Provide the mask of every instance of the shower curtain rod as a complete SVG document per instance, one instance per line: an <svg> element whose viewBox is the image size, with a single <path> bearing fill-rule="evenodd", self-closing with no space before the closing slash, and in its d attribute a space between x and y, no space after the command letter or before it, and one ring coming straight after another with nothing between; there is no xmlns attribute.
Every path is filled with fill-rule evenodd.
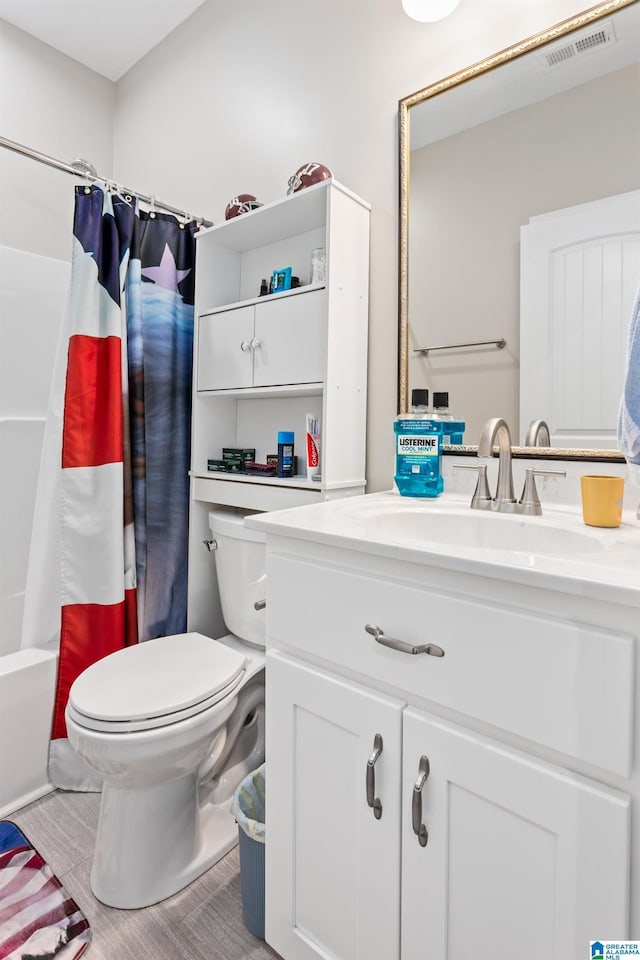
<svg viewBox="0 0 640 960"><path fill-rule="evenodd" d="M213 226L212 222L204 218L191 215L188 211L178 209L151 196L146 196L138 192L117 184L114 180L101 177L95 173L95 169L84 161L75 161L79 166L74 166L58 160L6 138L0 136L0 146L6 148L52 167L93 182L99 182L107 186L113 185L125 193L129 193L153 208L158 208L181 217L186 217L194 220L206 227Z"/></svg>

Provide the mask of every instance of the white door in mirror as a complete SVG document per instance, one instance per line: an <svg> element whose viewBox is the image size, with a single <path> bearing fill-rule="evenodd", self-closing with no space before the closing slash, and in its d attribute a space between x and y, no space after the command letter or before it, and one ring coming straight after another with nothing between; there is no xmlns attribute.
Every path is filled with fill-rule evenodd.
<svg viewBox="0 0 640 960"><path fill-rule="evenodd" d="M520 375L520 422L523 435L530 420L543 417L549 425L552 446L575 449L617 449L617 418L622 391L629 326L640 273L640 189L532 218L521 230Z"/></svg>

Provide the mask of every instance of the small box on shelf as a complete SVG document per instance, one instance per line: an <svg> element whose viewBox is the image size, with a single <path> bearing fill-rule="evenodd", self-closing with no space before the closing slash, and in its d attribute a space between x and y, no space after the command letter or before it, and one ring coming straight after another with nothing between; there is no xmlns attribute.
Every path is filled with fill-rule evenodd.
<svg viewBox="0 0 640 960"><path fill-rule="evenodd" d="M207 459L207 469L209 472L240 473L244 468L244 461L239 458L233 458L228 457L221 459Z"/></svg>
<svg viewBox="0 0 640 960"><path fill-rule="evenodd" d="M230 460L240 459L245 464L249 461L255 461L256 456L256 452L255 448L237 448L223 447L222 452L222 456L223 460L232 459Z"/></svg>
<svg viewBox="0 0 640 960"><path fill-rule="evenodd" d="M266 463L261 463L253 461L248 461L245 465L246 474L251 475L267 477L275 477L277 473L277 465Z"/></svg>
<svg viewBox="0 0 640 960"><path fill-rule="evenodd" d="M292 267L287 267L285 268L273 270L272 274L271 289L271 293L278 293L286 290L290 290L292 286Z"/></svg>
<svg viewBox="0 0 640 960"><path fill-rule="evenodd" d="M278 454L271 454L266 456L266 460L267 464L273 465L277 471L278 463ZM293 476L298 476L298 458L295 454L293 457Z"/></svg>

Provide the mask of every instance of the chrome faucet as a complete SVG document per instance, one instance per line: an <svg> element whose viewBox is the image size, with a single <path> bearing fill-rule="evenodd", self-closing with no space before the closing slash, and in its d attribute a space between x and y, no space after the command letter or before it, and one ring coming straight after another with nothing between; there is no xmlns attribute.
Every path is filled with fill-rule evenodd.
<svg viewBox="0 0 640 960"><path fill-rule="evenodd" d="M502 418L493 418L486 421L482 429L477 452L478 457L491 457L493 448L497 441L499 448L499 461L496 494L493 500L493 508L503 512L514 512L516 504L513 488L511 440L511 435L507 422Z"/></svg>
<svg viewBox="0 0 640 960"><path fill-rule="evenodd" d="M496 440L499 448L499 459L496 495L492 499L488 485L486 464L470 466L464 465L454 465L454 469L475 469L478 473L477 485L471 501L471 509L491 510L499 512L538 516L543 513L535 483L535 476L566 476L566 471L542 470L526 467L524 488L519 501L515 500L513 488L511 436L507 422L502 418L493 418L486 421L482 429L477 451L478 457L491 457ZM538 421L545 426L544 421Z"/></svg>
<svg viewBox="0 0 640 960"><path fill-rule="evenodd" d="M535 420L530 423L526 436L524 445L528 447L542 446L543 447L551 447L549 427L545 420Z"/></svg>

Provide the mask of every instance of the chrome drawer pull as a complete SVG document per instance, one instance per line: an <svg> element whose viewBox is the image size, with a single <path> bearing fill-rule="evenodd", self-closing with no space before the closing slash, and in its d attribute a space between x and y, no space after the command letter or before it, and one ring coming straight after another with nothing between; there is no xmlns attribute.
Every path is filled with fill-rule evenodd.
<svg viewBox="0 0 640 960"><path fill-rule="evenodd" d="M419 764L419 774L412 791L412 825L414 833L417 835L419 843L422 847L426 846L428 841L428 832L426 827L422 822L422 791L430 772L430 765L427 756L421 756Z"/></svg>
<svg viewBox="0 0 640 960"><path fill-rule="evenodd" d="M437 657L443 657L446 653L441 647L434 644L414 645L408 642L394 638L385 636L381 628L376 625L366 624L365 629L378 643L404 653L415 655L420 654L426 654Z"/></svg>
<svg viewBox="0 0 640 960"><path fill-rule="evenodd" d="M380 799L375 797L375 764L382 752L383 746L382 735L376 734L374 738L374 748L367 762L366 773L366 792L367 804L373 809L374 817L379 820L382 815L382 803Z"/></svg>

